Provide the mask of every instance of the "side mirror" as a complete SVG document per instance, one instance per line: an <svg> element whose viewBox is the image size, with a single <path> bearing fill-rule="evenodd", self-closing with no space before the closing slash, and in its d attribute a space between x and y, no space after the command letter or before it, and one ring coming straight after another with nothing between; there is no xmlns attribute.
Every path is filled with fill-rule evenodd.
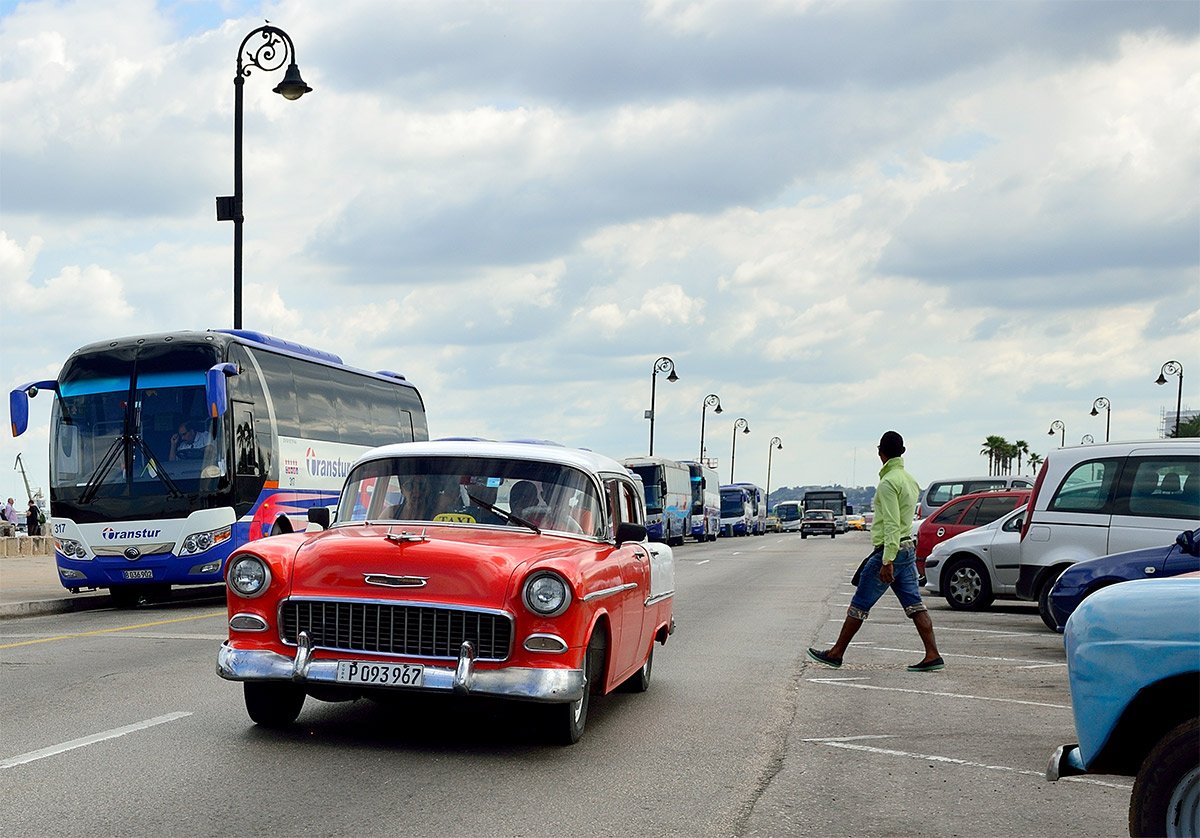
<svg viewBox="0 0 1200 838"><path fill-rule="evenodd" d="M238 375L237 365L230 363L221 363L213 366L206 373L206 398L209 416L214 420L225 413L227 402L226 376Z"/></svg>
<svg viewBox="0 0 1200 838"><path fill-rule="evenodd" d="M666 480L661 480L659 483L659 491L661 495L665 496L668 491L668 486Z"/></svg>
<svg viewBox="0 0 1200 838"><path fill-rule="evenodd" d="M320 506L309 507L307 514L308 523L318 525L322 530L326 530L330 527L331 519L330 511L328 507Z"/></svg>
<svg viewBox="0 0 1200 838"><path fill-rule="evenodd" d="M616 536L616 543L619 546L627 542L641 542L646 540L647 534L646 526L628 522L623 522L617 525Z"/></svg>

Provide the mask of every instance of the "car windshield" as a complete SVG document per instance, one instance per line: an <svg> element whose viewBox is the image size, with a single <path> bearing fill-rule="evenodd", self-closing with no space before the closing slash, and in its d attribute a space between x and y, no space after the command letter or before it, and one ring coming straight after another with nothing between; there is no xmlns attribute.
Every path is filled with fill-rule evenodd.
<svg viewBox="0 0 1200 838"><path fill-rule="evenodd" d="M352 470L339 503L338 522L389 522L393 521L497 526L524 529L532 527L604 538L606 534L603 508L592 480L585 473L565 465L524 460L474 457L397 457L369 461Z"/></svg>
<svg viewBox="0 0 1200 838"><path fill-rule="evenodd" d="M832 511L820 509L815 510L810 510L806 512L804 517L812 519L818 519L831 520L834 518Z"/></svg>

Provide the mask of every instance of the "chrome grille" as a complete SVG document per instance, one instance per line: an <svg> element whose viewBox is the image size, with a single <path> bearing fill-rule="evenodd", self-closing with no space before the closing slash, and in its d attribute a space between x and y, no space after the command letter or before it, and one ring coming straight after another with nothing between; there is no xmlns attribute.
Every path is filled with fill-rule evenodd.
<svg viewBox="0 0 1200 838"><path fill-rule="evenodd" d="M281 604L280 623L284 643L295 644L300 631L306 631L315 648L423 657L456 659L463 641L471 641L477 659L501 661L509 657L513 627L510 618L505 614L419 605L327 600L288 600Z"/></svg>

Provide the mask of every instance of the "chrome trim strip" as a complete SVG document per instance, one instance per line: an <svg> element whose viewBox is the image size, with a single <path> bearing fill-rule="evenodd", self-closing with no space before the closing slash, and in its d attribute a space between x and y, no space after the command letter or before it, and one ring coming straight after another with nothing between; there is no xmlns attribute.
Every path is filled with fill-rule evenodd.
<svg viewBox="0 0 1200 838"><path fill-rule="evenodd" d="M464 641L461 645L452 683L452 689L456 694L469 695L473 676L474 650L470 641Z"/></svg>
<svg viewBox="0 0 1200 838"><path fill-rule="evenodd" d="M265 619L256 614L238 613L233 616L229 621L229 625L232 630L246 632L257 632L266 631L269 626ZM234 625L239 620L246 622L249 625Z"/></svg>
<svg viewBox="0 0 1200 838"><path fill-rule="evenodd" d="M673 590L645 599L644 605L648 607L662 601L673 597L675 591Z"/></svg>
<svg viewBox="0 0 1200 838"><path fill-rule="evenodd" d="M527 651L544 654L562 654L568 650L568 644L560 637L556 635L544 633L535 633L530 635L524 640L523 648ZM557 649L531 648L530 641L536 638L552 640L561 647Z"/></svg>
<svg viewBox="0 0 1200 838"><path fill-rule="evenodd" d="M302 596L290 596L279 601L278 608L280 613L287 602L316 602L339 603L357 605L361 604L414 607L485 613L514 620L510 611L503 609L447 603L425 601L350 597Z"/></svg>
<svg viewBox="0 0 1200 838"><path fill-rule="evenodd" d="M397 576L379 573L363 573L364 584L387 587L402 588L420 588L426 585L429 577L409 576Z"/></svg>
<svg viewBox="0 0 1200 838"><path fill-rule="evenodd" d="M96 556L124 557L124 550L131 546L137 548L142 556L163 553L171 553L175 545L174 541L160 544L124 544L112 547L87 545Z"/></svg>
<svg viewBox="0 0 1200 838"><path fill-rule="evenodd" d="M486 695L533 702L558 703L577 701L583 696L585 681L582 669L548 669L528 667L508 667L496 669L476 669L472 672L469 688L470 695ZM221 678L234 681L292 681L296 667L294 659L268 650L244 650L231 647L227 640L219 650L216 671ZM380 687L380 689L409 689L428 692L452 693L456 669L425 665L424 684L421 688ZM301 680L306 683L336 685L337 661L321 659L310 661Z"/></svg>
<svg viewBox="0 0 1200 838"><path fill-rule="evenodd" d="M582 597L583 602L589 602L606 597L632 589L639 587L636 582L631 582L601 590L592 592Z"/></svg>

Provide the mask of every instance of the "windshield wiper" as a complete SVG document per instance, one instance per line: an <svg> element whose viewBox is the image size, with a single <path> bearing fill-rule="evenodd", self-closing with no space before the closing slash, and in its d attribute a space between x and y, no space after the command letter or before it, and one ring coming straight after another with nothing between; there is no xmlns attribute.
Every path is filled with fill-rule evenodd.
<svg viewBox="0 0 1200 838"><path fill-rule="evenodd" d="M537 534L541 534L541 529L531 522L507 511L501 509L468 493L467 497L472 501L491 512L500 516L510 523L514 523L529 528Z"/></svg>
<svg viewBox="0 0 1200 838"><path fill-rule="evenodd" d="M126 438L123 434L116 437L103 458L87 481L78 501L81 505L90 503L94 497L102 483L117 461L120 453L123 453Z"/></svg>

